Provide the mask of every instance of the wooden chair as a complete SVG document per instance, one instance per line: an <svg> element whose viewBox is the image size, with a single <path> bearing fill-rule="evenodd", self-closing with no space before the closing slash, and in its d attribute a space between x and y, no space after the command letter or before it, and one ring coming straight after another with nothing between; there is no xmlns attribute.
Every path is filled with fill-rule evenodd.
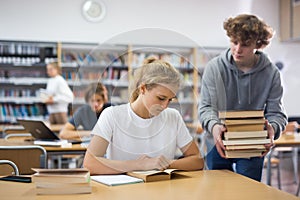
<svg viewBox="0 0 300 200"><path fill-rule="evenodd" d="M0 160L0 175L17 175L17 176L19 175L19 171L17 165L13 162L9 160ZM11 169L14 170L9 173L2 173L5 172L10 171ZM10 169L6 169L6 167L9 167Z"/></svg>
<svg viewBox="0 0 300 200"><path fill-rule="evenodd" d="M0 159L5 160L9 160L13 162L18 166L19 170L20 175L32 174L35 172L30 169L33 168L47 168L47 153L46 151L43 147L39 146L29 145L23 146L0 146Z"/></svg>

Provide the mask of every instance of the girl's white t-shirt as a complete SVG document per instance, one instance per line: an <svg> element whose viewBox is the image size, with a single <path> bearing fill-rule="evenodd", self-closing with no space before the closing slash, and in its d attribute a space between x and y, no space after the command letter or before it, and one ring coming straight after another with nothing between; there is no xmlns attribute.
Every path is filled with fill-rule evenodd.
<svg viewBox="0 0 300 200"><path fill-rule="evenodd" d="M146 155L152 157L156 157L162 155L169 159L174 159L177 148L181 148L188 144L192 141L192 137L189 132L180 114L176 109L168 108L166 109L157 116L148 119L144 119L135 114L128 103L122 105L109 107L104 110L100 116L91 134L99 136L110 142L106 153L107 159L118 160L132 160L136 159L142 155Z"/></svg>

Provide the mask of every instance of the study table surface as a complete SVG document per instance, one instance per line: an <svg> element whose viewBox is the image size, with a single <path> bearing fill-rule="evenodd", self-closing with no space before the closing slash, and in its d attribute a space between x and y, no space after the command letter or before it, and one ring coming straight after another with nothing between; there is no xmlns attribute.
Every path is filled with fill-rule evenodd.
<svg viewBox="0 0 300 200"><path fill-rule="evenodd" d="M275 145L275 147L290 147L299 146L300 144L300 134L284 134L276 140L274 141Z"/></svg>
<svg viewBox="0 0 300 200"><path fill-rule="evenodd" d="M20 130L24 130L24 127L21 125L2 125L1 124L0 129L1 132L5 130L6 129ZM51 131L58 133L64 126L66 124L50 124L47 122L44 123L51 129L49 130L53 130Z"/></svg>
<svg viewBox="0 0 300 200"><path fill-rule="evenodd" d="M285 133L287 134L282 134L278 139L274 141L274 146L271 150L268 157L267 172L267 184L270 185L271 185L271 160L272 154L276 148L281 147L300 147L300 134L294 133ZM295 153L293 153L293 159L295 159L294 163L295 162L298 162L298 151ZM296 174L298 174L298 169L297 169L296 170ZM299 185L298 187L300 187ZM297 168L297 165L296 167Z"/></svg>
<svg viewBox="0 0 300 200"><path fill-rule="evenodd" d="M76 154L84 154L86 150L86 147L80 144L73 144L73 145L69 147L51 146L43 146L47 152L48 155L57 155ZM14 141L6 140L2 138L0 138L0 146L7 146L26 145L33 145L33 142L31 141Z"/></svg>
<svg viewBox="0 0 300 200"><path fill-rule="evenodd" d="M297 197L290 194L256 181L229 171L223 170L203 170L205 171L183 172L181 176L174 176L171 180L161 181L114 186L108 186L92 181L92 194L56 195L35 195L35 183L21 183L0 181L0 185L1 199L17 200L22 199L29 199L46 200L50 199L63 200L72 200L83 199L88 200L92 199L111 200L118 199L132 200L136 199L140 200L155 199L172 200L183 199L196 200L203 199L208 200L212 199L233 200L254 200L265 200L269 199L276 200L287 200L298 199Z"/></svg>
<svg viewBox="0 0 300 200"><path fill-rule="evenodd" d="M271 183L271 165L270 160L273 152L276 148L281 147L299 147L300 145L300 134L292 134L288 133L290 134L285 134L281 135L278 139L274 141L274 147L272 148L268 157L267 174L267 184L270 185ZM296 156L298 155L296 154L295 154Z"/></svg>

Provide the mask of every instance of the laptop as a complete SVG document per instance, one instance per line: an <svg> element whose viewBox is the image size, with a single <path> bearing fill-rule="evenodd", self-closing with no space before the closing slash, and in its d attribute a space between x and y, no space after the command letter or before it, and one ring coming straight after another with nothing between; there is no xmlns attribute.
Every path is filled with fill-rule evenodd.
<svg viewBox="0 0 300 200"><path fill-rule="evenodd" d="M62 140L42 121L35 120L21 119L17 119L17 122L22 125L25 129L27 131L32 134L32 135L35 139L34 144L41 145L61 146L61 145L69 143L76 144L81 143L81 141L75 140Z"/></svg>

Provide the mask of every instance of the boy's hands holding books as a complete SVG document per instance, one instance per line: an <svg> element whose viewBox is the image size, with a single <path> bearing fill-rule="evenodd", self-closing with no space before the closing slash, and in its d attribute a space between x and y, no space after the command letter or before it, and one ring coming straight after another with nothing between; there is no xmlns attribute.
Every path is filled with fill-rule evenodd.
<svg viewBox="0 0 300 200"><path fill-rule="evenodd" d="M270 138L271 142L268 144L263 145L265 146L266 150L262 155L262 157L266 155L274 145L274 138L275 132L271 124L266 120L265 122L265 126L267 130L268 134L268 138Z"/></svg>
<svg viewBox="0 0 300 200"><path fill-rule="evenodd" d="M160 171L167 169L171 163L171 160L170 160L163 156L162 155L157 157L150 157L146 155L143 155L136 160L139 161L140 161L140 165L142 169L140 170L154 170L152 169L162 170Z"/></svg>
<svg viewBox="0 0 300 200"><path fill-rule="evenodd" d="M224 153L225 148L223 144L222 139L224 132L226 132L226 127L222 124L217 124L213 126L212 132L214 139L215 145L218 152L221 157L226 158L225 154Z"/></svg>

